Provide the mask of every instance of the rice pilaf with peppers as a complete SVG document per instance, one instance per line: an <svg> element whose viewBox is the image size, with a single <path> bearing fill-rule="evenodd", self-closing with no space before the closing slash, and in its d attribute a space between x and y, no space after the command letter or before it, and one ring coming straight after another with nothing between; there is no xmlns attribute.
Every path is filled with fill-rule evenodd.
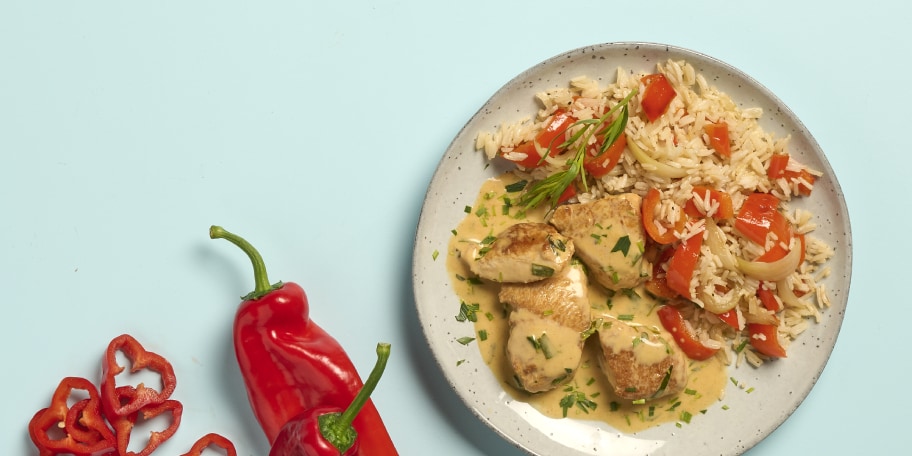
<svg viewBox="0 0 912 456"><path fill-rule="evenodd" d="M527 184L513 205L524 209L550 205L550 214L557 205L591 202L612 194L633 193L642 197L642 221L648 237L643 254L653 270L643 287L661 303L659 317L667 330L678 322L683 328L674 339L689 357L716 356L726 364L759 366L769 359L786 357L789 346L830 304L822 279L830 274L826 262L834 253L831 247L814 237L814 214L789 206L794 199L811 197L819 171L808 168L789 154L788 137L776 138L758 125L764 111L755 107L743 108L709 83L687 62L670 60L657 65L654 73L638 73L618 68L615 81L605 86L585 75L571 79L568 85L537 94L540 110L529 118L477 135L476 148L492 159L506 159L518 165L512 172Z"/></svg>

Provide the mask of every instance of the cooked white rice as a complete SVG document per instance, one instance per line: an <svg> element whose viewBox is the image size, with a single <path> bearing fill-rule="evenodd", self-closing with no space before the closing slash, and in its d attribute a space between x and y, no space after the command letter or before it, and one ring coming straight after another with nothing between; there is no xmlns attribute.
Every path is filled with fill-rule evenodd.
<svg viewBox="0 0 912 456"><path fill-rule="evenodd" d="M645 74L618 68L615 83L601 87L596 80L583 76L571 79L567 87L558 87L536 95L541 107L536 116L499 126L495 131L479 133L475 146L492 159L498 155L510 156L514 147L525 141L531 141L558 108L568 109L578 119L591 119L618 103L634 89L640 90L629 103L630 115L626 130L628 143L633 141L655 159L670 166L689 170L683 178L665 178L627 153L610 173L594 182L588 175L589 191L576 197L579 202L587 202L607 194L630 192L643 195L653 186L661 191L662 201L656 218L668 222L676 220L686 201L692 198L694 186L707 186L729 193L736 213L751 192L768 192L782 200L785 213L797 233L806 235L806 260L786 281L800 296L783 301L784 309L778 314L780 343L785 347L821 317L820 311L830 304L825 286L817 282L830 274L824 265L834 252L828 245L810 235L816 227L811 212L789 208L787 203L797 196L798 184L783 178L772 180L767 177L767 167L773 154L787 153L788 137L777 138L762 129L758 121L764 115L761 108L740 108L729 96L713 87L687 61L669 61L657 65L657 71L664 74L677 93L665 114L655 121L646 123L640 115L643 90L641 79ZM759 282L725 265L705 244L692 287L713 289L716 284L729 285L739 299L738 312L748 321L769 319L770 315L757 298ZM743 343L747 335L731 329L710 312L703 310L700 299L694 299L697 305L685 315L707 344L725 347L717 353L728 363L761 365L765 358ZM718 223L727 237L727 245L734 255L748 260L756 258L768 248L734 235L732 223ZM722 160L710 145L703 126L721 121L728 125L731 142L731 156ZM532 170L517 170L523 177L538 180L563 169L566 157L546 157L547 164ZM703 220L687 226L681 238L705 234ZM707 198L697 206L709 213L718 209ZM788 169L799 170L803 165L791 159ZM770 238L768 244L788 241ZM807 169L815 177L821 172Z"/></svg>

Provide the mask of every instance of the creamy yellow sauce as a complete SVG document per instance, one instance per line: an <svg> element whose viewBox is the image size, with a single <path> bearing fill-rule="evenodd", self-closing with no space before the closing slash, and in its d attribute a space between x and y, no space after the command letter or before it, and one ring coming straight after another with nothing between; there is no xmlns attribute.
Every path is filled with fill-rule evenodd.
<svg viewBox="0 0 912 456"><path fill-rule="evenodd" d="M541 208L531 211L522 219L515 218L520 208L507 206L504 197L516 199L519 193L506 194L506 186L518 180L511 172L489 180L482 186L475 203L455 230L448 247L447 267L456 295L467 305L478 305L475 326L475 341L483 359L507 392L516 400L526 402L547 416L557 418L565 416L561 401L569 394L581 393L596 406L585 410L575 405L566 410L566 417L602 421L623 432L636 432L666 422L685 422L695 420L713 404L721 399L728 378L724 364L714 357L706 361L689 361L689 377L685 392L636 405L615 396L609 383L599 367L599 337L595 334L587 340L583 349L581 363L572 381L563 386L547 392L531 394L517 388L506 353L509 330L509 315L498 299L499 284L475 280L465 261L460 258L461 245L466 242L478 242L488 236L495 236L509 225L525 221L543 221L545 213ZM610 293L592 281L589 286L589 300L593 317L634 319L626 322L656 330L662 326L653 311L658 303L641 288L633 289L633 293ZM637 357L648 361L650 356L661 357L658 348L642 343Z"/></svg>

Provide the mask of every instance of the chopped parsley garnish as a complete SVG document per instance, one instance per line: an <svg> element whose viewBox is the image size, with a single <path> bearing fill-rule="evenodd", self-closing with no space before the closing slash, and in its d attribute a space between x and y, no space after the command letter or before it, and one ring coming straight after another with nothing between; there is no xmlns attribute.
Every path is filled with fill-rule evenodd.
<svg viewBox="0 0 912 456"><path fill-rule="evenodd" d="M472 207L468 205L466 205L464 209L464 212L468 214L472 212Z"/></svg>
<svg viewBox="0 0 912 456"><path fill-rule="evenodd" d="M432 260L436 260L437 259L439 255L439 251L435 249L432 253Z"/></svg>
<svg viewBox="0 0 912 456"><path fill-rule="evenodd" d="M488 337L488 334L486 330L482 330L478 331L478 337L480 341L486 341Z"/></svg>
<svg viewBox="0 0 912 456"><path fill-rule="evenodd" d="M626 235L619 238L610 252L614 252L618 251L622 252L625 257L627 256L631 245L630 237Z"/></svg>

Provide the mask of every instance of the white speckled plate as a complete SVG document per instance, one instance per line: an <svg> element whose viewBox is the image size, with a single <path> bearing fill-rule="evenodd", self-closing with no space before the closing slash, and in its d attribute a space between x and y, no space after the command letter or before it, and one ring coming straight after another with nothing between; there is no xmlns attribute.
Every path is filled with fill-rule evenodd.
<svg viewBox="0 0 912 456"><path fill-rule="evenodd" d="M547 60L523 72L500 89L466 124L446 151L430 183L417 231L413 262L413 280L418 316L430 347L451 386L473 412L507 440L535 455L619 455L742 454L776 429L804 400L825 366L836 341L846 308L851 273L852 245L849 219L841 189L821 148L794 113L766 88L739 70L706 55L673 46L645 43L609 43L573 50ZM455 339L472 334L472 329L454 319L460 304L449 282L444 257L451 232L465 215L463 208L472 204L483 181L505 171L489 164L482 153L474 150L475 135L481 131L493 131L496 125L536 113L535 93L556 86L565 86L569 78L579 75L613 78L617 67L633 70L654 71L656 63L670 58L687 60L712 84L728 94L743 107L758 106L765 110L761 126L778 136L792 135L789 152L811 167L823 171L811 197L793 206L806 208L816 213L818 228L813 234L835 248L836 254L829 264L833 274L825 281L833 306L825 311L823 322L813 326L789 347L789 358L759 368L741 367L731 373L742 382L757 389L750 395L730 384L724 401L729 410L721 410L721 402L683 428L670 423L633 435L622 434L601 422L546 418L526 404L512 400L485 365L475 344L463 346Z"/></svg>

